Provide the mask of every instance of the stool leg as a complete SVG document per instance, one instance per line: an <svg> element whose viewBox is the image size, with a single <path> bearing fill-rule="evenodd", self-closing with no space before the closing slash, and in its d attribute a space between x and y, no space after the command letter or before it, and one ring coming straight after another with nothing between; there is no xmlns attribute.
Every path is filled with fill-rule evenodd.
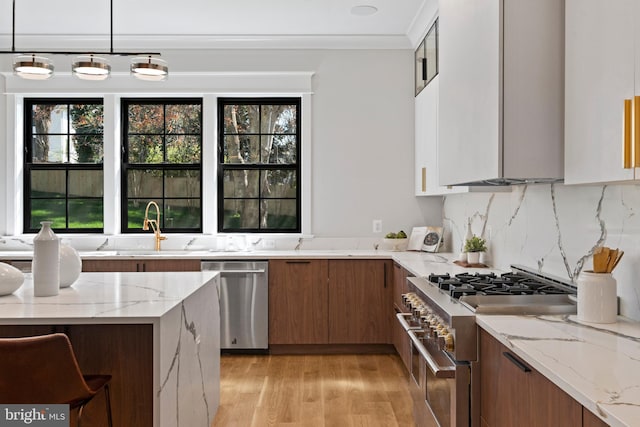
<svg viewBox="0 0 640 427"><path fill-rule="evenodd" d="M83 411L85 405L83 404L79 407L78 411L77 422L77 427L81 427L81 419Z"/></svg>
<svg viewBox="0 0 640 427"><path fill-rule="evenodd" d="M108 424L109 427L112 427L112 416L110 398L109 385L105 383L104 389L105 393L107 414Z"/></svg>

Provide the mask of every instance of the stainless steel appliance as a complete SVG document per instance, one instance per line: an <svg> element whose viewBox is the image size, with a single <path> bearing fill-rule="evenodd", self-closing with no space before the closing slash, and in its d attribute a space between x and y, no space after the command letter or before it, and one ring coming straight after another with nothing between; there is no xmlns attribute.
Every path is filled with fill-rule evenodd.
<svg viewBox="0 0 640 427"><path fill-rule="evenodd" d="M571 285L549 276L542 276L521 266L511 266L515 271L498 276L494 273L482 274L431 275L427 278L407 278L409 291L402 296L406 312L397 314L398 320L410 338L411 352L410 377L409 382L414 405L414 418L418 426L479 426L479 385L477 379L478 355L477 350L478 342L474 311L483 313L520 314L575 313L575 305L569 296L576 291Z"/></svg>
<svg viewBox="0 0 640 427"><path fill-rule="evenodd" d="M221 331L220 340L221 350L239 352L252 351L268 351L268 261L203 261L201 265L202 270L213 270L220 271L220 321Z"/></svg>

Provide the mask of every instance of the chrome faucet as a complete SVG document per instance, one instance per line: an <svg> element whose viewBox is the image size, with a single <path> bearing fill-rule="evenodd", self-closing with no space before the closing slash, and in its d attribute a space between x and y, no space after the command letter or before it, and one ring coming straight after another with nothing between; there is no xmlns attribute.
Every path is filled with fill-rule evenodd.
<svg viewBox="0 0 640 427"><path fill-rule="evenodd" d="M148 231L150 226L153 231L155 236L155 250L160 252L160 242L167 239L167 237L161 235L160 224L160 212L158 204L154 201L150 201L147 205L145 210L145 214L144 221L142 229ZM149 207L154 206L156 210L156 219L149 219Z"/></svg>

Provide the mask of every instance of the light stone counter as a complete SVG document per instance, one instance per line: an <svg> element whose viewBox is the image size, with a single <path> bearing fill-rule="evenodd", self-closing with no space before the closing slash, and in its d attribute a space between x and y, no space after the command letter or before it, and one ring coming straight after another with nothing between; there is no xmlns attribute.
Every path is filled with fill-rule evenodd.
<svg viewBox="0 0 640 427"><path fill-rule="evenodd" d="M478 315L476 319L479 326L486 330L520 357L580 403L611 426L637 426L640 422L640 323L620 317L616 324L595 324L580 322L573 316L502 316Z"/></svg>
<svg viewBox="0 0 640 427"><path fill-rule="evenodd" d="M56 297L33 297L32 275L27 273L24 285L15 294L0 297L0 325L110 325L151 324L153 329L153 360L148 362L153 364L153 426L210 426L219 405L220 370L218 272L145 273L82 273L77 281L69 288L61 289ZM134 354L124 357L138 357Z"/></svg>

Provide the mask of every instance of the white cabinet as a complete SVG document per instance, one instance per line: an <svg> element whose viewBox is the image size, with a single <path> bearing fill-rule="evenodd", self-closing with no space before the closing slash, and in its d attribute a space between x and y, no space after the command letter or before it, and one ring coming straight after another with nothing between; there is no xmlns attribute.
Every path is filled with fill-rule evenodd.
<svg viewBox="0 0 640 427"><path fill-rule="evenodd" d="M640 25L635 24L640 18L640 2L636 0L566 0L566 68L565 155L565 184L573 184L624 181L640 177L640 170L632 167L631 139L629 134L627 149L629 164L627 169L623 168L624 150L624 129L625 100L632 100L635 95L640 95L640 39L639 35ZM630 130L630 117L626 119Z"/></svg>
<svg viewBox="0 0 640 427"><path fill-rule="evenodd" d="M418 196L441 195L457 192L467 191L467 187L456 187L448 188L438 184L438 119L439 77L437 76L415 97L415 194Z"/></svg>
<svg viewBox="0 0 640 427"><path fill-rule="evenodd" d="M563 127L564 61L563 57L564 35L564 2L560 0L447 0L439 3L440 42L439 151L439 182L443 185L487 182L494 183L507 179L561 179L563 174Z"/></svg>

